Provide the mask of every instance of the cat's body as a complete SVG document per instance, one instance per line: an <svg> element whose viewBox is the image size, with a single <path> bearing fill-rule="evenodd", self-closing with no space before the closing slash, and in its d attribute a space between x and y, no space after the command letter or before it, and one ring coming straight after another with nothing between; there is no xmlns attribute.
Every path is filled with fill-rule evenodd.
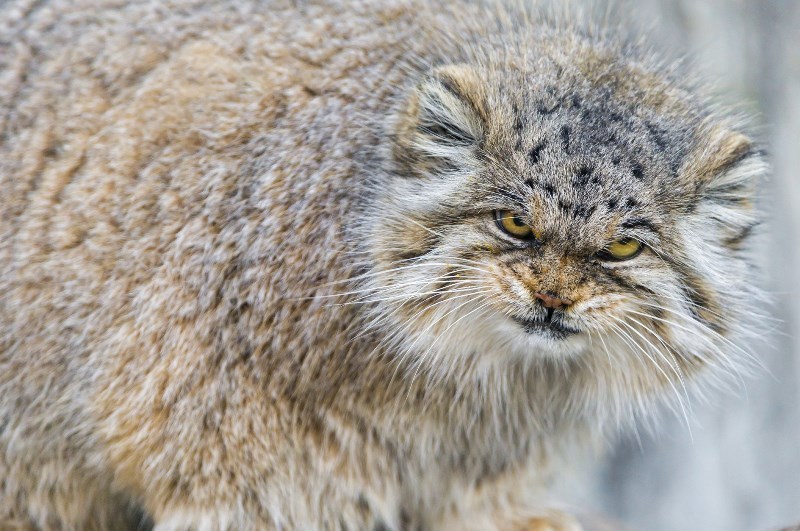
<svg viewBox="0 0 800 531"><path fill-rule="evenodd" d="M509 529L548 507L540 488L571 446L594 440L680 388L699 368L727 363L718 352L736 325L748 267L738 251L754 220L746 198L763 164L744 138L634 48L534 19L534 13L499 6L337 5L285 6L279 3L64 2L3 6L0 177L0 527L119 528L147 515L161 529L490 529ZM673 308L655 311L646 328L607 334L587 317L568 317L567 303L590 313L592 303L649 312L647 305L626 306L639 295ZM620 225L651 244L639 259L644 281L600 262L588 249L602 249ZM535 246L508 240L484 214L516 206L541 222ZM537 299L548 307L548 330L539 331ZM681 327L669 329L670 311L684 313Z"/></svg>

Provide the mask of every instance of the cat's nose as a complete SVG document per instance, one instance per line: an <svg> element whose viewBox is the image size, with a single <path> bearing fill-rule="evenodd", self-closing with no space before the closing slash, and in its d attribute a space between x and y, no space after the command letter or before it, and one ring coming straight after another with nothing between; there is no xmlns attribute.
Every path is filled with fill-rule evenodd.
<svg viewBox="0 0 800 531"><path fill-rule="evenodd" d="M573 301L567 298L558 296L550 292L534 292L534 298L540 301L545 308L552 309L561 309L573 303Z"/></svg>

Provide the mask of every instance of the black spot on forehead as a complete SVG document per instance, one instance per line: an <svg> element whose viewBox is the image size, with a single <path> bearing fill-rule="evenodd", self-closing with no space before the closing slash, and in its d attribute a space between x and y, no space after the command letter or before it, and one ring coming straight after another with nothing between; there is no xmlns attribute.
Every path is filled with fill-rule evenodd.
<svg viewBox="0 0 800 531"><path fill-rule="evenodd" d="M573 179L573 184L577 187L585 187L589 182L592 175L592 168L588 166L582 166L576 173Z"/></svg>
<svg viewBox="0 0 800 531"><path fill-rule="evenodd" d="M640 180L644 178L644 171L641 163L634 161L631 165L631 172L634 178Z"/></svg>
<svg viewBox="0 0 800 531"><path fill-rule="evenodd" d="M529 153L529 159L531 164L535 164L539 162L541 155L542 150L545 148L545 142L540 142L533 147Z"/></svg>
<svg viewBox="0 0 800 531"><path fill-rule="evenodd" d="M615 122L622 122L624 118L623 117L620 113L613 111L612 111L608 113L608 117L610 121Z"/></svg>
<svg viewBox="0 0 800 531"><path fill-rule="evenodd" d="M558 104L553 105L549 106L543 102L539 102L536 106L536 110L539 114L546 115L552 114L554 112L559 108Z"/></svg>
<svg viewBox="0 0 800 531"><path fill-rule="evenodd" d="M666 150L669 146L668 133L657 125L647 120L644 124L649 133L651 138L658 148L662 150Z"/></svg>
<svg viewBox="0 0 800 531"><path fill-rule="evenodd" d="M578 217L584 219L588 219L594 213L596 209L596 205L579 205L574 208L573 213L573 217Z"/></svg>
<svg viewBox="0 0 800 531"><path fill-rule="evenodd" d="M561 126L560 134L562 146L565 153L569 154L570 150L570 133L571 135L570 127L566 125Z"/></svg>
<svg viewBox="0 0 800 531"><path fill-rule="evenodd" d="M553 113L561 107L561 103L556 96L557 92L556 88L552 86L549 86L544 89L545 94L543 98L539 99L536 104L536 111L541 115L549 115Z"/></svg>
<svg viewBox="0 0 800 531"><path fill-rule="evenodd" d="M517 133L521 133L525 126L525 117L524 113L520 112L519 107L516 102L512 102L513 118L514 120L513 124L513 128Z"/></svg>
<svg viewBox="0 0 800 531"><path fill-rule="evenodd" d="M497 174L511 172L517 176L515 189L522 185L527 190L521 196L531 192L539 194L565 215L577 219L589 219L599 209L605 212L622 212L637 209L653 182L667 182L663 178L668 172L674 173L683 159L679 155L679 148L673 146L675 124L649 113L645 107L633 109L628 106L641 104L620 101L610 89L605 95L596 87L590 90L572 87L567 90L550 86L530 94L530 100L517 99L506 108L514 111L513 119L508 122L507 136L497 135L502 144L491 141L486 151L493 152L498 163ZM514 154L512 160L504 160L510 152ZM508 149L516 147L516 153Z"/></svg>

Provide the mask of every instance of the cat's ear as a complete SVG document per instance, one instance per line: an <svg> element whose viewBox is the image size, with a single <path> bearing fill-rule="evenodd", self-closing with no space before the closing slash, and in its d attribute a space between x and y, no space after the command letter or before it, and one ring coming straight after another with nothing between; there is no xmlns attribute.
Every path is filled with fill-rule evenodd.
<svg viewBox="0 0 800 531"><path fill-rule="evenodd" d="M765 175L767 167L762 154L754 145L750 138L737 131L719 126L707 129L702 135L703 141L697 146L681 172L694 183L695 188L704 198L735 203L750 199L759 179Z"/></svg>
<svg viewBox="0 0 800 531"><path fill-rule="evenodd" d="M757 186L769 169L762 153L746 135L731 129L718 126L707 129L702 135L703 141L695 149L683 169L683 175L690 179L698 197L698 207L704 214L705 219L714 221L715 226L719 227L723 241L731 246L738 246L751 232L758 222L754 204Z"/></svg>
<svg viewBox="0 0 800 531"><path fill-rule="evenodd" d="M394 153L396 158L411 165L411 169L433 171L453 168L465 160L481 142L485 131L485 103L484 85L476 72L468 66L453 65L436 69L414 88L396 125L396 143Z"/></svg>

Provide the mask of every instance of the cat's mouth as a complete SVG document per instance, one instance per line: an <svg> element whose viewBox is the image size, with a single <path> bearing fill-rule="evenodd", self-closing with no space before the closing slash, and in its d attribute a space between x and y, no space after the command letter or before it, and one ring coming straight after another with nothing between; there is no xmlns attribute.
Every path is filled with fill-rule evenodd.
<svg viewBox="0 0 800 531"><path fill-rule="evenodd" d="M548 316L539 318L525 318L512 315L512 319L520 325L527 333L534 334L545 335L557 339L562 339L580 333L580 331L567 325L559 318L549 314Z"/></svg>

